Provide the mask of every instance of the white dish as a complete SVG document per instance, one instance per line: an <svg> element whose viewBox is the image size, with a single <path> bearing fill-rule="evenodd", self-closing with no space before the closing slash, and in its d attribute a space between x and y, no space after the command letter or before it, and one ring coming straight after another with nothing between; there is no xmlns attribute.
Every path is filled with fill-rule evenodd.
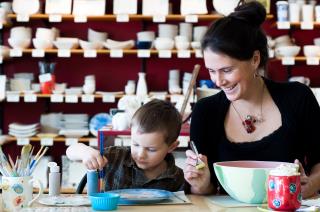
<svg viewBox="0 0 320 212"><path fill-rule="evenodd" d="M9 128L10 128L18 130L28 130L33 129L39 127L39 123L29 124L30 125L15 123L11 123L10 125L9 123Z"/></svg>
<svg viewBox="0 0 320 212"><path fill-rule="evenodd" d="M197 14L207 14L208 12L206 4L206 0L181 0L180 9L180 11L182 15ZM228 1L230 0L226 0Z"/></svg>
<svg viewBox="0 0 320 212"><path fill-rule="evenodd" d="M31 15L39 12L40 7L40 3L39 0L13 0L12 4L12 8L13 10L16 14L20 14Z"/></svg>
<svg viewBox="0 0 320 212"><path fill-rule="evenodd" d="M145 15L168 15L169 13L169 1L167 0L143 0L142 9L142 14Z"/></svg>
<svg viewBox="0 0 320 212"><path fill-rule="evenodd" d="M41 49L46 50L44 49L49 49L53 48L53 42L49 40L40 39L36 38L34 38L32 39L33 43L33 46L37 49Z"/></svg>
<svg viewBox="0 0 320 212"><path fill-rule="evenodd" d="M52 206L79 206L90 205L90 201L87 196L79 195L74 195L70 196L61 196L53 197L49 196L41 198L40 198L38 202L41 204Z"/></svg>
<svg viewBox="0 0 320 212"><path fill-rule="evenodd" d="M72 2L72 0L46 0L45 5L45 13L48 14L71 14Z"/></svg>
<svg viewBox="0 0 320 212"><path fill-rule="evenodd" d="M19 138L23 138L30 137L34 136L37 132L27 133L16 133L12 132L9 130L8 134L12 136L14 136Z"/></svg>
<svg viewBox="0 0 320 212"><path fill-rule="evenodd" d="M74 49L78 48L79 44L79 39L77 38L70 38L64 37L60 37L58 38L54 41L53 42L54 45L59 49Z"/></svg>
<svg viewBox="0 0 320 212"><path fill-rule="evenodd" d="M116 14L137 14L137 9L138 5L137 0L114 0L113 3L113 13Z"/></svg>
<svg viewBox="0 0 320 212"><path fill-rule="evenodd" d="M87 136L89 134L89 130L87 129L62 129L59 131L59 135L63 135L68 138L79 138L85 136Z"/></svg>
<svg viewBox="0 0 320 212"><path fill-rule="evenodd" d="M15 49L25 49L29 47L31 43L31 39L27 38L8 38L8 42L11 47Z"/></svg>
<svg viewBox="0 0 320 212"><path fill-rule="evenodd" d="M107 41L103 43L104 46L109 49L129 49L133 48L135 44L134 40L121 41L117 41L109 39L107 39Z"/></svg>
<svg viewBox="0 0 320 212"><path fill-rule="evenodd" d="M221 14L225 16L229 15L230 13L234 11L234 8L238 5L239 1L240 0L213 0L213 6L216 11Z"/></svg>
<svg viewBox="0 0 320 212"><path fill-rule="evenodd" d="M80 46L82 49L87 50L98 50L103 48L103 42L93 42L81 40L79 40Z"/></svg>
<svg viewBox="0 0 320 212"><path fill-rule="evenodd" d="M104 15L105 13L106 4L106 0L74 0L73 3L73 9L72 14L80 16L97 16Z"/></svg>

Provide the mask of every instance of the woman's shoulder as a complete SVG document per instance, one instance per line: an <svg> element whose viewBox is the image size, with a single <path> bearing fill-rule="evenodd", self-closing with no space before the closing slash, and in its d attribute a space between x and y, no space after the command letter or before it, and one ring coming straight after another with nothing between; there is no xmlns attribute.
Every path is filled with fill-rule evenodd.
<svg viewBox="0 0 320 212"><path fill-rule="evenodd" d="M267 86L272 96L277 97L284 99L293 99L295 100L304 97L308 96L313 93L312 92L310 88L306 85L299 82L277 82L269 80L265 80Z"/></svg>

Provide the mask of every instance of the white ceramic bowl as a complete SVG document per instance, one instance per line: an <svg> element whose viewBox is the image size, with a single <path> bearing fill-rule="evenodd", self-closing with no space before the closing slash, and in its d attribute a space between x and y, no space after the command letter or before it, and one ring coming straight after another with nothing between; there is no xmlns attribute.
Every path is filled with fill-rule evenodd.
<svg viewBox="0 0 320 212"><path fill-rule="evenodd" d="M221 14L226 16L230 14L230 13L234 11L234 8L238 5L239 1L240 0L213 0L213 6L216 11Z"/></svg>
<svg viewBox="0 0 320 212"><path fill-rule="evenodd" d="M276 56L279 57L294 57L298 55L300 51L301 47L299 46L284 46L280 47L277 47L275 50Z"/></svg>
<svg viewBox="0 0 320 212"><path fill-rule="evenodd" d="M165 38L161 37L162 38L156 38L155 43L155 48L158 50L169 50L173 49L174 45L174 41L173 40L169 38Z"/></svg>
<svg viewBox="0 0 320 212"><path fill-rule="evenodd" d="M186 41L176 41L175 44L175 48L179 50L185 50L189 49L190 45L190 42Z"/></svg>
<svg viewBox="0 0 320 212"><path fill-rule="evenodd" d="M305 45L303 48L303 52L306 57L319 57L320 55L320 46L312 45Z"/></svg>
<svg viewBox="0 0 320 212"><path fill-rule="evenodd" d="M55 40L56 33L55 30L47 28L37 28L35 36L36 38L44 40L44 39L51 40L51 41Z"/></svg>
<svg viewBox="0 0 320 212"><path fill-rule="evenodd" d="M103 43L104 46L109 49L129 49L133 48L135 44L134 40L121 41L117 41L109 39L107 39L107 41Z"/></svg>
<svg viewBox="0 0 320 212"><path fill-rule="evenodd" d="M89 41L79 40L80 47L85 50L95 50L102 49L103 47L103 42L96 41L92 42Z"/></svg>
<svg viewBox="0 0 320 212"><path fill-rule="evenodd" d="M76 38L60 37L55 40L57 41L53 41L54 45L59 49L76 49L79 45L79 40L80 39Z"/></svg>
<svg viewBox="0 0 320 212"><path fill-rule="evenodd" d="M11 47L15 49L25 49L29 47L31 43L31 39L27 38L15 39L17 38L8 38L8 42Z"/></svg>
<svg viewBox="0 0 320 212"><path fill-rule="evenodd" d="M89 28L88 31L88 41L93 42L105 42L107 40L108 34L109 33L96 31L94 30Z"/></svg>
<svg viewBox="0 0 320 212"><path fill-rule="evenodd" d="M19 38L24 38L22 39L30 38L30 40L32 36L32 32L31 28L27 27L19 26L15 27L14 27L10 29L10 37L13 38L17 39Z"/></svg>
<svg viewBox="0 0 320 212"><path fill-rule="evenodd" d="M20 14L24 14L29 15L34 14L39 12L40 8L40 4L39 0L13 0L12 4L12 8L15 13Z"/></svg>
<svg viewBox="0 0 320 212"><path fill-rule="evenodd" d="M314 38L313 42L314 40L314 45L320 46L320 37L316 38Z"/></svg>
<svg viewBox="0 0 320 212"><path fill-rule="evenodd" d="M37 38L33 38L32 40L33 42L33 46L37 49L41 49L46 50L44 49L49 49L53 48L53 42L49 40L41 39Z"/></svg>
<svg viewBox="0 0 320 212"><path fill-rule="evenodd" d="M137 35L137 40L140 41L153 41L155 38L155 32L153 31L140 31L142 32L138 32Z"/></svg>

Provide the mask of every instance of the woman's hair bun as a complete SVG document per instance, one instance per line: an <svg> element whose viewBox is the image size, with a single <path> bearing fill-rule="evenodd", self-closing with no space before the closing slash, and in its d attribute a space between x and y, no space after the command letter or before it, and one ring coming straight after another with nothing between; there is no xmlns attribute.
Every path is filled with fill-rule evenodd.
<svg viewBox="0 0 320 212"><path fill-rule="evenodd" d="M260 3L256 1L252 1L250 2L241 4L235 8L235 11L228 16L230 17L244 21L253 26L258 27L265 21L266 17L266 11L263 5Z"/></svg>

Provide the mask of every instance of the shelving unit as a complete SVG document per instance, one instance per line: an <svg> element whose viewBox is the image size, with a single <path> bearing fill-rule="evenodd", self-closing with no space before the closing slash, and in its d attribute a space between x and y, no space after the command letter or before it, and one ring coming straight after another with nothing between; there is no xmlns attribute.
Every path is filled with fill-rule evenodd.
<svg viewBox="0 0 320 212"><path fill-rule="evenodd" d="M117 17L117 15L111 14L105 14L107 15L99 16L86 16L87 20L92 21L116 21ZM223 17L219 14L208 14L204 15L196 15L199 21L210 21L215 20L221 17ZM142 21L151 21L153 20L153 16L148 16L140 14L136 14L138 15L128 15L129 19L129 20ZM178 14L173 14L165 16L165 20L168 21L185 21L185 20L187 16L182 15ZM49 20L50 16L51 15L45 14L35 14L30 16L30 20L43 19ZM62 22L64 20L74 20L76 16L72 15L61 15ZM8 14L8 18L17 20L17 14ZM273 19L274 16L272 14L268 14L266 19Z"/></svg>
<svg viewBox="0 0 320 212"><path fill-rule="evenodd" d="M146 50L131 49L122 51L124 57L116 58L112 57L112 50L104 49L90 52L98 56L93 58L85 58L88 51L77 49L70 50L70 57L60 57L58 49L48 49L42 52L35 49L30 48L21 51L21 55L15 55L10 59L3 62L2 67L2 74L8 71L9 75L20 71L24 68L30 68L34 73L37 66L33 64L41 59L49 62L58 61L59 67L57 71L57 77L58 81L62 80L71 84L79 84L78 78L85 74L96 74L99 81L97 90L100 90L99 86L107 89L113 86L115 90L121 90L118 88L123 88L123 81L130 79L136 79L136 72L146 72L150 77L150 91L160 91L167 87L167 80L165 76L169 68L182 70L182 72L186 72L191 71L195 63L202 62L201 51L193 50L180 51L174 50L163 52L154 49ZM83 35L86 29L91 27L110 32L116 32L122 36L121 39L133 39L136 32L144 30L153 30L159 22L155 21L156 17L150 16L145 16L140 14L128 16L129 23L124 23L118 20L118 15L108 14L101 16L96 16L80 17L80 21L73 15L52 16L45 14L37 14L27 17L28 21L21 20L17 14L8 14L8 18L12 21L13 24L7 25L3 25L4 39L8 37L8 27L20 25L33 27L33 32L35 27L62 27L62 33L68 31L64 36L84 37ZM6 104L15 107L11 111L23 109L15 114L14 112L1 124L6 125L12 120L33 120L40 114L48 112L67 111L66 113L74 113L85 112L93 114L98 112L105 111L111 107L115 107L115 104L124 94L113 94L115 101L103 102L103 95L99 94L90 95L95 100L89 104L81 104L86 102L81 101L82 95L75 95L78 100L78 104L65 104L66 95L62 93L63 102L51 102L52 94L24 94L22 93L17 95L19 100L19 104L12 101L4 101L2 105L6 114ZM34 136L21 141L14 137L9 137L7 151L16 152L18 142L30 142L37 145L48 144L54 145L50 149L55 161L59 162L58 157L65 152L66 147L65 143L69 142L98 143L98 138L89 136L76 139L70 139L60 136L50 139L44 139ZM212 14L192 16L186 16L175 14L165 16L165 23L189 22L194 24L204 25L222 16L217 14ZM111 131L106 132L106 136L130 135L130 131ZM25 97L34 95L38 101L32 104L28 101L25 101ZM173 101L177 96L167 94L160 97ZM70 193L76 190L72 188L61 188L62 193ZM189 128L184 128L180 136L189 136ZM117 26L117 24L127 24L127 28L113 27L108 26ZM205 71L200 76L200 78L210 78ZM270 14L266 17L269 21L273 20L274 16ZM170 57L163 57L163 53L170 54ZM3 132L7 131L6 127L2 126ZM39 52L44 54L39 57ZM124 77L119 77L120 73ZM140 55L143 51L144 56ZM22 113L25 109L26 114ZM18 50L11 49L14 52ZM38 53L38 56L32 54ZM21 114L25 114L24 118Z"/></svg>

